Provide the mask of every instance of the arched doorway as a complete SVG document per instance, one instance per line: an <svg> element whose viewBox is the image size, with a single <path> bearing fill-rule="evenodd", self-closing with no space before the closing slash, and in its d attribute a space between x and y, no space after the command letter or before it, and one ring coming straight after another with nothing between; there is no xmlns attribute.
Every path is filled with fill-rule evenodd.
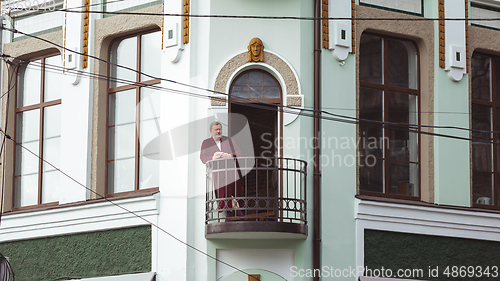
<svg viewBox="0 0 500 281"><path fill-rule="evenodd" d="M255 167L242 167L248 169L241 181L241 186L244 190L244 198L257 197L256 201L241 202L246 207L255 209L244 215L256 214L256 219L269 221L275 219L277 215L278 202L277 198L282 192L281 181L282 173L272 168L280 166L278 158L281 154L281 135L282 113L279 106L282 102L282 90L279 82L269 73L260 69L253 69L241 72L232 82L229 92L229 113L234 114L240 114L246 117L252 138L253 150L253 155L244 154L245 149L240 147L244 156L255 157ZM234 137L246 124L229 120L229 134ZM239 166L246 166L243 162Z"/></svg>
<svg viewBox="0 0 500 281"><path fill-rule="evenodd" d="M274 157L280 155L280 145L278 141L275 141L280 135L281 116L278 105L282 104L282 91L279 82L270 74L264 70L256 69L241 72L233 81L230 87L229 94L229 112L232 114L237 113L246 117L252 134L253 147L254 155L248 155L246 156L265 157ZM234 122L230 122L229 127L229 134L234 135L241 130L242 124Z"/></svg>

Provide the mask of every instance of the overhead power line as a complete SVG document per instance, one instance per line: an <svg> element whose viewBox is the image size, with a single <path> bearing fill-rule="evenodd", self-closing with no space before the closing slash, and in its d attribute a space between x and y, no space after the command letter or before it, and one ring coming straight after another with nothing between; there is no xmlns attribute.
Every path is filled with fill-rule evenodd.
<svg viewBox="0 0 500 281"><path fill-rule="evenodd" d="M128 212L152 225L181 243L192 249L245 274L245 272L202 251L177 238L168 232L135 213L117 204L110 200L87 187L76 180L33 152L14 140L2 130L0 128L0 131L4 136L32 154L81 186L101 197L125 211ZM358 124L365 122L367 123L363 125L370 125L387 127L387 125L398 126L402 126L419 127L419 125L393 123L370 120L361 119L348 116L343 116L321 111L323 113L337 117L330 117L322 116L321 118L328 120L340 121L345 123ZM178 82L172 80L154 77L136 70L109 62L89 55L90 57L100 61L139 73L148 77L182 85L201 90L218 94L228 95L227 94L191 85ZM82 54L65 48L50 41L13 29L6 29L12 32L20 33L49 43L77 54L84 55ZM404 130L415 133L422 133L437 136L444 136L458 139L471 140L471 139L432 133L428 132L420 131L416 129L402 128ZM280 106L279 111L292 110L302 110L304 109L285 106ZM313 113L301 114L300 115L315 117L314 114L319 112L318 111L308 110L304 111L312 111ZM470 130L470 129L447 126L439 128ZM193 93L182 91L176 91L184 94L193 95ZM89 77L99 77L95 74L91 73ZM211 98L213 97L202 95L198 95L204 98ZM134 81L130 81L131 83L140 85L140 83ZM175 90L163 88L163 90L175 91ZM337 118L338 117L346 118L352 120L348 120ZM261 102L262 105L267 105L269 104ZM373 124L378 122L383 124ZM398 129L397 127L393 128L390 129ZM109 79L107 75L105 79ZM437 129L437 126L432 127Z"/></svg>
<svg viewBox="0 0 500 281"><path fill-rule="evenodd" d="M286 108L291 109L289 113L308 116L301 112L295 112L298 111L307 111L315 113L320 113L330 115L339 120L335 121L345 121L337 118L351 119L356 122L360 121L365 123L365 125L372 126L376 124L384 126L395 126L389 128L396 130L408 130L405 128L397 128L400 126L404 126L416 128L450 129L469 131L476 131L484 133L500 133L496 131L488 131L471 129L452 126L440 126L428 125L410 124L373 120L365 119L331 113L323 110L317 111L309 109L304 109L296 107L282 105L270 104L265 102L242 98L238 99L251 101L266 105L270 105L277 106L283 109ZM153 76L129 67L113 63L91 55L87 55L89 57L107 64L112 65L143 75L152 79L158 79L163 81L180 85L225 96L229 96L228 94L184 83L169 79ZM4 29L15 33L19 33L51 44L55 46L80 55L86 55L64 47L49 40L14 29L6 28ZM481 140L436 133L417 130L409 130L410 132L456 139L479 142L486 142ZM314 116L310 116L314 118L323 118L321 115L320 117ZM485 141L488 143L493 143L491 142Z"/></svg>
<svg viewBox="0 0 500 281"><path fill-rule="evenodd" d="M464 18L456 17L452 18L418 17L417 16L404 18L386 17L311 17L289 16L270 16L248 15L235 15L213 14L195 14L173 13L159 13L123 11L101 11L89 10L91 11L73 10L74 9L80 9L85 6L81 6L77 7L73 7L65 9L45 10L46 13L53 12L84 13L116 15L147 16L187 17L194 18L212 18L235 19L254 19L277 20L304 20L308 21L321 20L343 20L366 21L443 21L499 21L500 17L484 18ZM120 2L125 0L117 0L115 1L96 3L89 6L95 6L103 4ZM20 10L18 9L9 9L9 6L4 8L11 11ZM40 11L44 11L41 8Z"/></svg>
<svg viewBox="0 0 500 281"><path fill-rule="evenodd" d="M321 116L317 117L313 115L316 111L308 109L302 109L300 113L295 111L299 108L274 104L270 104L265 102L256 102L262 104L260 105L246 103L245 101L256 101L254 100L243 98L237 98L243 101L239 101L234 99L229 100L230 103L245 105L251 107L257 107L263 109L273 110L273 109L266 106L271 105L282 109L275 109L275 111L287 113L333 121L346 122L348 118L357 122L354 124L359 124L374 127L384 128L388 127L390 129L410 132L415 133L429 134L430 135L456 138L454 136L443 134L439 134L431 132L422 132L417 130L417 128L446 129L454 129L472 132L494 134L500 134L500 131L495 131L471 129L452 126L440 126L428 125L410 124L389 122L367 119L351 117L349 116L336 114L326 111L320 111L320 112L334 117ZM163 87L158 85L148 85L143 83L125 79L110 77L106 75L102 75L89 72L82 72L75 70L68 70L74 73L78 73L86 77L113 81L123 83L127 85L135 85L143 87L178 94L207 99L214 98L211 96ZM46 69L58 71L67 70L60 66L52 65L45 63ZM467 138L462 138L458 137L458 139L473 141L483 142L482 140ZM33 64L41 67L43 63L38 63L30 62ZM487 143L493 143L490 141L484 141ZM311 112L310 114L303 112ZM141 74L145 73L139 72Z"/></svg>
<svg viewBox="0 0 500 281"><path fill-rule="evenodd" d="M120 15L149 16L185 17L196 18L216 18L239 19L255 19L278 20L305 20L309 21L320 20L343 20L366 21L438 21L442 20L447 21L498 21L500 18L427 18L423 17L401 18L373 17L366 17L368 18L360 17L310 17L288 16L267 16L245 15L226 15L208 14L210 15L196 14L170 13L160 13L138 12L103 11L85 11L66 9L59 9L61 10L50 11L53 12L86 13Z"/></svg>
<svg viewBox="0 0 500 281"><path fill-rule="evenodd" d="M417 127L425 125L402 124L400 123L392 123L374 120L357 118L325 112L334 117L326 116L315 117L314 110L304 110L304 112L297 113L286 106L280 107L273 103L273 107L269 107L270 104L264 102L258 103L248 103L243 100L247 100L243 98L240 101L231 98L230 102L234 104L244 105L250 107L294 114L307 117L316 118L344 123L368 126L376 128L389 128L387 129L426 135L444 137L481 143L494 144L500 144L500 142L494 142L491 140L484 140L468 138L430 132L420 131ZM79 73L86 77L113 81L123 83L129 85L133 85L176 94L185 95L208 100L212 98L211 96L173 89L167 88L157 85L149 85L139 82L124 79L109 77L109 76L77 71L78 70L70 70L74 73L78 72ZM60 66L45 64L46 69L58 71L62 71L64 68ZM500 133L496 131L488 131L462 128L461 129L474 132L485 133ZM445 126L429 126L429 127L441 129L455 129L455 127ZM42 67L42 63L37 63L31 62L33 65Z"/></svg>
<svg viewBox="0 0 500 281"><path fill-rule="evenodd" d="M134 212L118 204L95 191L81 183L71 176L52 164L52 163L42 158L38 155L20 143L17 142L0 127L0 133L5 137L10 140L16 145L22 148L56 170L74 182L79 185L103 199L126 212L129 213L151 225L164 233L168 235L175 240L196 251L212 259L238 271L246 275L252 276L240 269L211 255L183 241L164 229Z"/></svg>
<svg viewBox="0 0 500 281"><path fill-rule="evenodd" d="M14 66L14 70L11 70L11 74L7 82L7 86L8 88L6 92L2 97L7 93L6 109L5 116L5 123L4 128L7 129L9 121L9 109L10 93L12 89L14 89L17 84L17 79L14 79L13 85L11 86L12 81L16 73L17 68L20 64L16 65L11 62L7 60L6 56L2 52L2 56L5 62ZM2 157L2 163L5 163L6 156L6 138L7 137L3 136L1 145L0 146L0 157L4 156ZM5 180L2 180L1 187L1 191L0 202L4 202L4 188ZM3 204L1 204L0 209L0 226L3 212ZM2 167L2 179L4 179L5 171L5 164ZM0 99L1 101L1 96Z"/></svg>

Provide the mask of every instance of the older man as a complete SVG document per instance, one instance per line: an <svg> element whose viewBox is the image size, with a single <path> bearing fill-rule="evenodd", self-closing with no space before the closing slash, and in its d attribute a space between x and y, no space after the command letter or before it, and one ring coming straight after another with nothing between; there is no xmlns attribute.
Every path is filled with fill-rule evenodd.
<svg viewBox="0 0 500 281"><path fill-rule="evenodd" d="M221 171L213 173L213 179L215 191L215 195L217 199L229 199L219 201L219 206L222 210L228 202L228 208L233 208L233 201L229 198L241 196L241 191L239 187L239 173L236 169L235 162L232 158L241 156L239 148L236 144L230 137L222 136L222 126L220 122L215 121L210 124L209 130L212 136L209 138L204 140L201 147L200 158L204 164L211 160L222 159L213 163L212 167ZM235 216L232 211L227 211L227 217ZM238 215L242 215L241 211L237 210Z"/></svg>

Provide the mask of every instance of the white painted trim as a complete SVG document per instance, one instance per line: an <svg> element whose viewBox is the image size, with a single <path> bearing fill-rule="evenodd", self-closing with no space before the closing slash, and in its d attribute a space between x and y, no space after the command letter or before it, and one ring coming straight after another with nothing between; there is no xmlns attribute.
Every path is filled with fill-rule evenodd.
<svg viewBox="0 0 500 281"><path fill-rule="evenodd" d="M284 62L286 63L289 68L290 68L294 75L297 82L298 88L298 95L302 95L301 89L301 85L298 74L297 73L291 64L283 57L277 53L274 52L269 50L265 50L265 51L275 55L279 58Z"/></svg>
<svg viewBox="0 0 500 281"><path fill-rule="evenodd" d="M252 69L260 69L267 70L278 80L281 85L282 91L282 105L287 105L287 98L288 96L301 98L301 106L295 106L296 109L287 109L288 112L285 112L283 118L283 126L286 126L292 123L299 115L304 106L304 96L301 91L301 85L298 74L289 62L279 54L265 48L264 52L272 54L276 56L288 66L292 72L297 83L298 93L297 95L288 95L285 81L281 73L272 66L266 63L258 62L259 63L249 62L237 68L231 75L227 82L225 91L226 95L226 106L210 106L210 108L214 114L227 113L227 103L229 91L232 82L237 75L244 71ZM229 60L247 51L243 51L232 57L224 63L217 73L220 73ZM213 89L214 88L218 76L217 74L211 84Z"/></svg>
<svg viewBox="0 0 500 281"><path fill-rule="evenodd" d="M145 273L142 273L130 274L111 276L99 277L93 278L73 279L69 279L67 280L95 281L146 281L150 281L152 277L153 277L155 273L153 272L149 272Z"/></svg>
<svg viewBox="0 0 500 281"><path fill-rule="evenodd" d="M89 232L145 225L149 225L147 222L128 212L108 202L101 202L63 208L58 208L50 210L36 211L3 216L0 231L0 241L3 242L54 236L85 232ZM159 214L157 204L158 194L151 196L133 198L129 199L115 200L115 203L151 222L156 222Z"/></svg>
<svg viewBox="0 0 500 281"><path fill-rule="evenodd" d="M451 209L434 207L420 206L371 201L355 199L356 239L356 266L364 266L364 230L366 229L396 232L449 237L494 241L500 241L500 214L484 212Z"/></svg>
<svg viewBox="0 0 500 281"><path fill-rule="evenodd" d="M290 281L292 281L296 278L290 276L290 269L295 263L295 250L291 249L216 249L216 258L225 261L230 261L231 265L242 270L257 269L271 272ZM216 268L216 280L220 280L236 272L236 270L221 263L217 263Z"/></svg>
<svg viewBox="0 0 500 281"><path fill-rule="evenodd" d="M500 8L500 2L499 2L496 0L472 0L469 2L476 4L482 5L484 6L496 8Z"/></svg>
<svg viewBox="0 0 500 281"><path fill-rule="evenodd" d="M233 72L228 80L228 84L227 82L226 87L225 93L229 93L230 88L232 83L237 75L238 75L244 71L253 69L257 69L266 70L271 74L278 80L281 85L282 91L282 104L286 104L286 97L287 95L286 90L286 86L285 81L281 74L275 68L268 64L260 62L256 63L251 63L249 62L239 67Z"/></svg>
<svg viewBox="0 0 500 281"><path fill-rule="evenodd" d="M6 14L9 14L9 10L12 18L16 17L25 16L37 13L46 11L50 12L56 7L62 4L64 9L64 0L54 0L52 1L48 0L42 1L44 0L37 1L35 6L35 1L15 0L11 0L3 2L2 7L2 13L4 10ZM25 6L27 3L31 4L30 7ZM47 2L46 6L42 5Z"/></svg>

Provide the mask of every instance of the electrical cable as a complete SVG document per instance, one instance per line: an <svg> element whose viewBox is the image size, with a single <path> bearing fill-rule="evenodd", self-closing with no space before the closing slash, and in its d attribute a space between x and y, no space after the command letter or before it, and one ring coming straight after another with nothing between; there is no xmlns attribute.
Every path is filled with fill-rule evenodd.
<svg viewBox="0 0 500 281"><path fill-rule="evenodd" d="M45 160L41 158L31 151L14 140L0 128L0 132L4 135L4 143L6 137L19 146L26 150L74 181L88 190L103 198L112 204L132 214L157 228L170 236L174 239L193 249L194 250L206 255L224 264L245 274L246 273L200 250L186 243L152 223L131 211L115 203L101 195L91 190ZM427 127L438 128L438 126L429 126L406 124L379 121L357 118L325 112L325 113L336 117L353 119L357 121L336 120L333 118L323 118L329 120L341 121L342 122L354 124L360 124L359 121L368 122L381 122L385 124L396 126ZM212 15L209 17L225 18L247 18L270 19L291 19L314 20L317 18L278 17L266 17L244 16L234 16ZM344 19L363 20L405 20L403 19L383 19L377 18L373 19L367 18L362 19L350 18L322 18L320 19L340 20ZM471 129L449 126L439 126L439 128L454 129L472 131ZM158 14L164 16L187 16L183 14ZM467 20L500 20L500 19L464 19ZM187 15L194 17L208 17L204 15ZM209 91L220 94L225 94L223 93L217 92L206 89L201 90ZM446 136L450 137L467 140L472 140L453 136ZM150 13L136 13L143 15L154 15ZM411 132L418 133L421 131L413 130L407 130ZM304 110L300 108L287 107L296 110ZM128 13L119 13L121 14L134 15L134 13ZM465 20L463 19L443 19L446 20ZM111 12L103 12L101 13L118 14ZM438 136L445 136L441 134L431 134ZM442 19L425 19L428 20L444 20ZM181 91L178 92L183 92L191 95L192 93ZM483 132L494 132L492 131L487 131L477 130ZM30 36L30 35L17 31L18 32L25 35ZM153 77L143 73L141 74L151 77ZM62 12L66 10L58 10ZM68 12L75 12L73 11L65 11ZM136 81L134 84L138 84ZM207 96L206 98L212 98ZM315 115L309 115L313 117Z"/></svg>
<svg viewBox="0 0 500 281"><path fill-rule="evenodd" d="M99 5L114 3L127 1L125 0L115 0L113 1L106 1L92 4L86 5L76 7L66 8L69 9L78 9L86 7L100 6Z"/></svg>
<svg viewBox="0 0 500 281"><path fill-rule="evenodd" d="M219 260L215 257L213 257L206 253L186 243L152 223L131 211L115 203L94 191L93 191L77 181L47 161L41 158L30 150L18 143L2 130L0 129L1 133L16 144L26 150L57 170L64 175L68 177L91 192L92 192L103 198L112 204L120 208L125 211L129 212L134 215L159 229L170 236L174 239L195 250L212 258L245 274L246 273L224 262ZM360 120L361 121L372 123L376 122L373 120L369 120L354 118L347 116L348 118L355 119L355 121L341 120L335 120L338 121L354 124L358 124ZM211 90L189 85L166 79L161 80L167 80L167 82L171 82L187 86L196 88L202 90L223 94L225 93L216 92ZM55 43L33 36L24 33L16 30L6 29L14 32L18 32L47 42L53 44L57 46ZM148 77L157 79L157 78L147 74L142 73L132 69L128 69L142 74ZM403 124L397 123L393 123L386 122L384 123L400 126ZM409 130L410 132L419 133L428 133L415 130ZM89 56L107 63L112 64L101 59ZM301 110L300 108L286 107L296 110ZM324 118L330 120L334 120L339 118L331 118ZM460 139L466 139L462 138L453 136L447 136ZM191 95L192 93L181 91L178 92L183 92ZM127 69L129 68L117 65L115 65ZM441 134L433 134L438 136ZM284 107L280 110L283 111ZM312 111L316 113L318 111ZM347 118L344 115L343 118ZM452 126L447 128L453 128ZM333 115L336 116L341 116L339 115ZM207 98L211 98L206 96L205 96Z"/></svg>
<svg viewBox="0 0 500 281"><path fill-rule="evenodd" d="M110 79L114 82L120 82L129 85L138 85L148 87L148 85L144 84L141 85L141 82L139 82L117 78L105 75L97 74L90 72L81 71L72 69L68 69L61 66L46 64L46 65L56 67L50 70L59 71L64 71L69 72L72 76L81 75L87 77L101 79ZM460 114L469 115L473 114L473 113L461 112L441 111L443 112L437 111L432 112L424 111L405 111L391 110L391 112L400 112L412 114L418 113L431 114ZM360 111L363 109L350 108L328 107L321 107L327 109L337 110L352 111ZM482 130L466 129L468 130L484 132L496 133L500 133L500 131L486 131ZM304 106L304 110L309 110L312 106ZM373 110L372 112L380 112L384 113L384 110L380 111ZM490 114L488 113L474 113L479 115L484 114ZM370 110L362 110L365 112L370 112ZM172 89L172 91L182 91L180 90L176 90ZM167 88L163 87L163 89L169 89ZM29 63L33 63L32 61Z"/></svg>
<svg viewBox="0 0 500 281"><path fill-rule="evenodd" d="M0 157L2 157L3 155L2 163L4 163L2 166L2 175L1 177L2 181L1 185L0 208L0 227L1 225L3 210L5 179L4 177L5 173L5 160L6 154L4 151L4 149L6 145L6 138L7 137L3 136L1 145L0 146ZM17 84L17 79L15 80L16 82L11 88L10 84L12 83L12 79L17 71L17 67L18 66L14 65L14 69L12 71L11 76L8 80L7 100L6 103L7 104L6 109L6 115L4 128L7 130L8 126L9 112L9 108L10 92ZM6 60L5 57L4 60Z"/></svg>
<svg viewBox="0 0 500 281"><path fill-rule="evenodd" d="M424 125L400 123L382 121L352 117L343 115L335 114L325 111L318 111L336 118L328 118L324 116L316 117L312 114L308 114L303 112L296 113L292 110L299 110L301 109L288 106L267 103L244 98L237 98L239 99L252 101L255 103L252 104L241 102L231 99L230 102L232 103L270 110L274 110L266 106L270 105L280 107L283 109L277 111L315 118L349 123L353 124L360 124L373 127L382 128L390 127L389 129L402 131L456 139L476 142L487 143L500 144L500 142L495 142L482 140L435 133L406 128L401 128L404 127L443 129L454 129L472 132L487 133L500 133L499 131L492 131L472 129L450 126L442 126ZM158 90L185 95L202 98L209 99L212 97L206 95L196 94L180 90L170 89L154 85L148 85L138 82L118 78L121 82L125 81L128 83ZM88 77L96 76L100 79L116 79L107 76L89 73ZM64 69L59 66L51 65L50 69L57 70L57 68ZM351 119L357 121L354 123L348 122L342 119ZM147 74L134 70L143 75ZM314 110L302 110L306 111L315 112ZM258 102L264 106L257 106ZM220 94L228 95L224 93L216 92ZM202 90L209 91L206 88ZM79 72L83 74L87 72ZM153 79L161 79L155 77ZM285 109L290 109L293 111L287 110Z"/></svg>
<svg viewBox="0 0 500 281"><path fill-rule="evenodd" d="M167 231L134 212L118 204L95 191L81 183L72 177L68 174L58 168L29 149L16 141L1 128L0 129L0 133L4 135L7 139L11 140L14 144L22 148L59 172L74 182L79 185L108 202L124 211L133 215L139 219L156 228L187 247L204 255L233 269L246 275L252 276L242 270L207 253L183 241Z"/></svg>
<svg viewBox="0 0 500 281"><path fill-rule="evenodd" d="M472 132L494 134L500 134L500 131L493 131L473 129L464 128L453 126L444 126L424 125L400 123L381 121L368 119L358 118L331 113L323 110L319 112L335 117L336 119L328 118L324 116L316 117L323 119L344 122L344 119L351 119L359 122L351 124L360 124L373 127L384 128L389 127L389 129L411 132L443 137L453 138L462 140L480 142L500 144L495 142L485 141L477 139L458 137L450 135L406 129L401 127L427 128L438 129L454 129ZM126 79L114 78L107 76L89 73L88 77L102 79L121 80L118 82L126 82L130 85L137 85L153 89L174 93L207 99L213 98L212 97L200 94L196 94L180 90L170 89L155 85L148 85ZM312 114L307 114L303 112L296 113L292 110L299 110L301 109L288 106L267 103L244 98L237 98L239 99L251 101L255 103L259 103L265 106L258 107L256 104L251 104L243 102L239 102L233 99L229 100L232 103L244 105L251 107L256 107L264 109L273 110L272 108L267 107L267 105L271 105L274 107L281 107L282 109L277 111L315 118ZM62 70L63 68L59 66L51 65L51 69L57 67L52 70ZM316 112L314 110L302 109L304 111ZM380 125L375 127L374 123ZM137 71L139 73L144 75L144 73ZM226 95L226 94L218 92L217 93Z"/></svg>
<svg viewBox="0 0 500 281"><path fill-rule="evenodd" d="M468 131L474 131L474 129L463 128L454 126L441 126L427 125L411 124L399 123L383 121L371 120L336 114L322 110L318 112L329 115L341 118L351 119L364 121L368 122L372 122L397 126L406 126L426 128L451 129L461 130ZM188 84L183 83L169 79L158 77L153 76L131 68L110 62L105 60L91 55L86 55L89 57L98 60L107 64L112 65L143 75L152 79L158 79L163 81L172 83L200 90L222 95L229 96L228 94ZM14 29L4 28L7 30L15 33L19 33L48 43L68 51L81 55L85 55L85 54L72 50L66 48L49 40L25 33L21 31ZM274 106L278 106L284 108L289 108L293 110L306 110L316 112L316 111L308 109L303 109L295 107L282 105L276 105L272 104ZM259 103L271 105L268 103L263 102L244 98L239 98L241 99ZM481 132L487 133L486 131L478 130ZM500 132L495 131L495 133L500 133Z"/></svg>
<svg viewBox="0 0 500 281"><path fill-rule="evenodd" d="M219 18L242 19L263 19L286 20L307 20L311 21L318 20L343 20L366 21L444 21L498 21L500 18L426 18L422 17L408 18L368 18L346 17L310 17L288 16L266 16L244 15L201 15L195 14L173 13L150 13L128 12L122 12L118 11L114 12L108 11L75 11L70 9L76 9L82 7L76 7L72 8L55 10L46 10L46 12L58 12L81 13L110 14L116 15L159 16L184 17L203 18ZM10 11L15 10L8 7L5 8ZM93 4L95 5L99 5L104 3ZM116 3L120 1L112 1Z"/></svg>
<svg viewBox="0 0 500 281"><path fill-rule="evenodd" d="M206 18L239 19L254 19L277 20L306 20L310 21L321 20L333 20L331 21L340 20L363 21L499 21L500 18L426 18L422 17L416 18L368 18L346 17L322 17L318 18L314 17L284 16L266 16L244 15L200 15L194 14L172 13L166 13L128 12L122 12L118 11L114 12L110 11L91 11L70 10L85 7L84 5L80 7L76 7L64 9L48 10L43 10L46 12L57 12L80 13L105 14L118 15L141 16L164 16L173 17ZM6 9L10 11L14 11L17 9ZM119 2L123 0L113 1L114 2ZM104 3L99 3L94 5L99 5Z"/></svg>
<svg viewBox="0 0 500 281"><path fill-rule="evenodd" d="M8 135L4 130L5 129L0 128L0 131L3 135L3 139L7 138L12 141L17 145L26 150L50 166L76 183L90 191L114 205L131 214L135 216L165 233L184 245L209 257L214 259L214 260L232 268L249 276L250 275L241 270L202 251L193 246L190 245L174 236L160 227L151 222L132 211L129 210L120 205L115 203L107 198L92 190L79 182L44 159L40 157L36 154L21 144L17 142ZM3 184L5 181L4 179L2 182L2 201L3 199ZM5 169L5 165L3 165L3 170ZM1 210L0 208L0 219L1 217ZM10 94L6 97L9 98ZM4 158L5 160L5 153ZM12 72L15 73L15 71Z"/></svg>
<svg viewBox="0 0 500 281"><path fill-rule="evenodd" d="M8 80L8 89L0 98L1 100L7 93L7 105L9 104L9 96L11 95L8 95L13 88L17 85L17 78L15 83L11 86L9 85L12 83L12 79L17 70L17 66L14 65L14 69L13 69L10 77ZM5 128L7 128L9 106L6 107L6 113ZM3 150L3 146L5 142L5 138L4 138L1 145L0 146L0 157L2 154Z"/></svg>
<svg viewBox="0 0 500 281"><path fill-rule="evenodd" d="M306 20L310 21L319 20L343 20L366 21L443 21L498 21L500 18L426 18L422 17L416 18L368 18L346 17L310 17L288 16L266 16L244 15L204 15L194 14L172 13L154 13L142 12L144 13L136 12L122 12L118 11L114 12L108 11L75 11L70 9L63 9L46 12L58 12L81 13L107 14L118 15L148 16L158 16L181 17L204 18L218 18L241 19L261 19L284 20Z"/></svg>

